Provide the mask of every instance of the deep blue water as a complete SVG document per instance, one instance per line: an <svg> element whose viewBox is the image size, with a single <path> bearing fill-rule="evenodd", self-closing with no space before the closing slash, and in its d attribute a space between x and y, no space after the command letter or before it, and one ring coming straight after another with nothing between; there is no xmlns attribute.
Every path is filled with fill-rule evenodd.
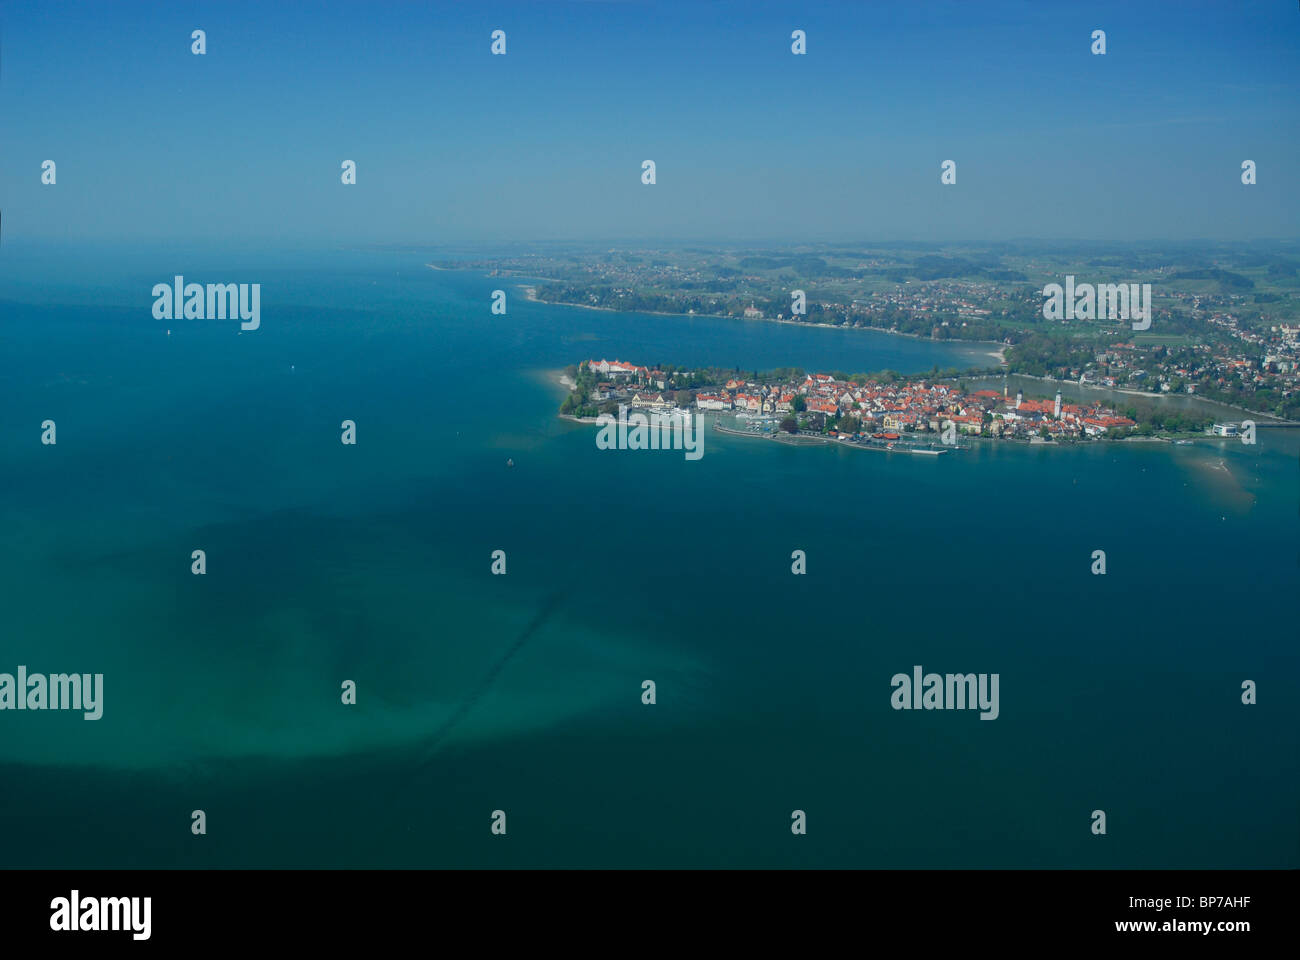
<svg viewBox="0 0 1300 960"><path fill-rule="evenodd" d="M511 286L507 316L491 315L488 294L503 281L468 272L432 272L417 253L354 251L267 256L259 251L13 249L0 262L0 670L103 672L105 716L0 711L0 858L15 866L860 866L1235 867L1300 865L1300 726L1294 618L1300 431L1261 431L1261 444L986 446L935 459L775 444L708 433L698 463L675 452L597 451L594 428L559 421L553 370L590 356L678 364L906 371L983 363L985 348L757 322L615 314L529 303ZM195 282L262 282L262 329L241 335L234 321L154 321L150 288L178 273ZM890 677L917 664L934 671L999 673L1001 713L891 710ZM209 835L191 836L190 811L207 812ZM792 810L807 811L808 836L790 834ZM1089 573L1093 549L1107 551L1107 576ZM494 549L507 551L508 575L489 574ZM1090 834L1092 810L1107 811L1107 836ZM194 548L207 551L208 574L190 575ZM792 550L807 552L808 575L790 574ZM42 420L57 421L58 444L40 444ZM358 444L338 442L343 419L357 422ZM507 811L507 837L488 831L495 809ZM1241 704L1241 682L1258 682L1259 704ZM340 704L341 681L357 682L358 704ZM642 680L657 682L658 703L641 704Z"/></svg>

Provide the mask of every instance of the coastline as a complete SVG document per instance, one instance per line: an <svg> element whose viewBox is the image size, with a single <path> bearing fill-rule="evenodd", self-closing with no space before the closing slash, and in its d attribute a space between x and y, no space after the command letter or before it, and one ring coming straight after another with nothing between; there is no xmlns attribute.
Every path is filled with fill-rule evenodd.
<svg viewBox="0 0 1300 960"><path fill-rule="evenodd" d="M568 393L572 393L576 388L576 383L562 370L549 370L548 374L553 383L564 388ZM559 419L575 423L595 425L601 423L597 418L583 417L577 417L570 414L557 413L556 415Z"/></svg>
<svg viewBox="0 0 1300 960"><path fill-rule="evenodd" d="M1011 373L1008 375L1022 377L1047 383L1068 384L1085 389L1105 391L1154 399L1164 399L1183 396L1205 404L1213 404L1224 408L1238 411L1268 420L1271 425L1296 425L1298 421L1292 421L1280 418L1273 414L1251 410L1242 406L1192 394L1182 394L1160 393L1086 383L1073 380L1065 380L1022 373ZM969 379L979 379L977 376Z"/></svg>
<svg viewBox="0 0 1300 960"><path fill-rule="evenodd" d="M1008 345L996 341L974 340L937 340L916 334L880 327L869 326L863 327L797 321L763 317L759 322L786 324L802 327L866 331L936 343L969 345L973 348L984 346L997 346L996 350L987 351L983 355L996 360L1001 367L1006 365L1005 355ZM623 311L614 308L587 304L564 303L541 300L537 295L537 286L519 281L526 278L507 277L517 289L522 289L525 300L536 303L606 312L633 312L656 316L693 317L713 319L740 320L745 319L724 314L688 313L647 310ZM447 270L452 268L437 267L432 264L425 264L432 269Z"/></svg>
<svg viewBox="0 0 1300 960"><path fill-rule="evenodd" d="M997 347L982 354L995 361L1001 370L990 368L982 371L975 368L958 375L972 379L1012 375L1047 383L1067 383L1086 389L1160 400L1176 395L1067 380L1009 371L1006 356L1009 345L998 341L949 339L940 340L894 329L871 326L850 326L762 317L760 322L829 329L865 330L922 341L955 345L968 345L972 348L987 346ZM524 281L532 279L542 282L553 282L547 278L534 278L507 276L502 278L523 292L524 298L530 302L613 313L630 312L656 316L736 320L745 319L725 314L685 313L649 310L628 311L598 305L544 301L537 296L538 285ZM1300 422L1224 401L1188 394L1189 398L1262 419L1268 426L1300 426ZM469 268L442 267L427 262L429 269L444 271ZM903 376L925 376L921 373L909 374Z"/></svg>

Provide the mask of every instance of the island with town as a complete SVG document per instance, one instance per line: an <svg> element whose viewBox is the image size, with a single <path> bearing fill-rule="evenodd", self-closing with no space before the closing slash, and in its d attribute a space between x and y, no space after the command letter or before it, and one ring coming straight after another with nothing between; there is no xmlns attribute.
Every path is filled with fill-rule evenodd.
<svg viewBox="0 0 1300 960"><path fill-rule="evenodd" d="M1150 439L1186 443L1194 436L1235 436L1239 424L1180 420L1173 429L1159 428L1101 404L1064 401L1060 392L1045 398L1029 398L1003 381L1002 389L970 389L960 377L906 377L890 372L851 375L839 372L807 372L793 367L760 373L712 368L652 367L605 358L588 359L566 369L560 380L569 389L558 412L565 418L589 423L627 411L671 417L712 416L714 429L724 433L765 436L788 443L842 443L901 452L939 454L979 439L1039 443L1068 443L1101 440Z"/></svg>

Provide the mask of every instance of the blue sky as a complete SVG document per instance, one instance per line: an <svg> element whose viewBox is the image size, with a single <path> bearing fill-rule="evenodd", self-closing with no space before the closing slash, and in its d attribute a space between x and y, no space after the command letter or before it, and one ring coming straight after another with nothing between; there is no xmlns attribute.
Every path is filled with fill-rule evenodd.
<svg viewBox="0 0 1300 960"><path fill-rule="evenodd" d="M4 7L0 88L0 200L6 242L14 238L342 244L385 242L460 244L549 239L894 240L974 241L1026 237L1110 239L1296 237L1299 233L1300 6L1293 2L974 2L746 3L534 2L524 3L11 3ZM490 56L490 32L507 31L508 55ZM190 54L190 31L207 30L207 55ZM1107 31L1107 56L1089 54L1093 29ZM57 186L40 185L41 161L58 163ZM791 55L790 32L807 31L808 55ZM1239 183L1243 159L1258 163L1258 185ZM940 163L957 161L957 185L940 185ZM355 187L338 181L345 158L359 165ZM639 182L644 159L657 162L657 184Z"/></svg>

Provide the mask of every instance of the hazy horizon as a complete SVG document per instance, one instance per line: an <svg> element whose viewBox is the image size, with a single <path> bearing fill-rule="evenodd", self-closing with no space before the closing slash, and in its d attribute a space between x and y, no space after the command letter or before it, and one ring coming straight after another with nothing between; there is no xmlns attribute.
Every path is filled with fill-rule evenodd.
<svg viewBox="0 0 1300 960"><path fill-rule="evenodd" d="M243 3L179 10L164 4L70 5L4 10L0 132L7 145L0 176L5 246L31 240L331 246L394 243L477 247L526 242L786 242L973 243L1075 237L1080 241L1270 240L1297 236L1300 139L1292 87L1300 62L1300 17L1290 3L1107 3L1082 9L1000 0L987 4L864 5L519 3L356 7L335 2L289 8ZM488 52L494 29L507 31L506 56ZM206 30L206 54L190 53L193 29ZM939 183L944 160L957 163L957 184ZM1106 30L1107 54L1089 52L1095 29ZM807 32L807 54L790 52L794 29ZM1257 184L1240 183L1241 162L1257 164ZM357 164L356 185L339 182L345 159ZM57 184L40 183L45 160L57 162ZM655 185L639 181L646 158L658 165Z"/></svg>

